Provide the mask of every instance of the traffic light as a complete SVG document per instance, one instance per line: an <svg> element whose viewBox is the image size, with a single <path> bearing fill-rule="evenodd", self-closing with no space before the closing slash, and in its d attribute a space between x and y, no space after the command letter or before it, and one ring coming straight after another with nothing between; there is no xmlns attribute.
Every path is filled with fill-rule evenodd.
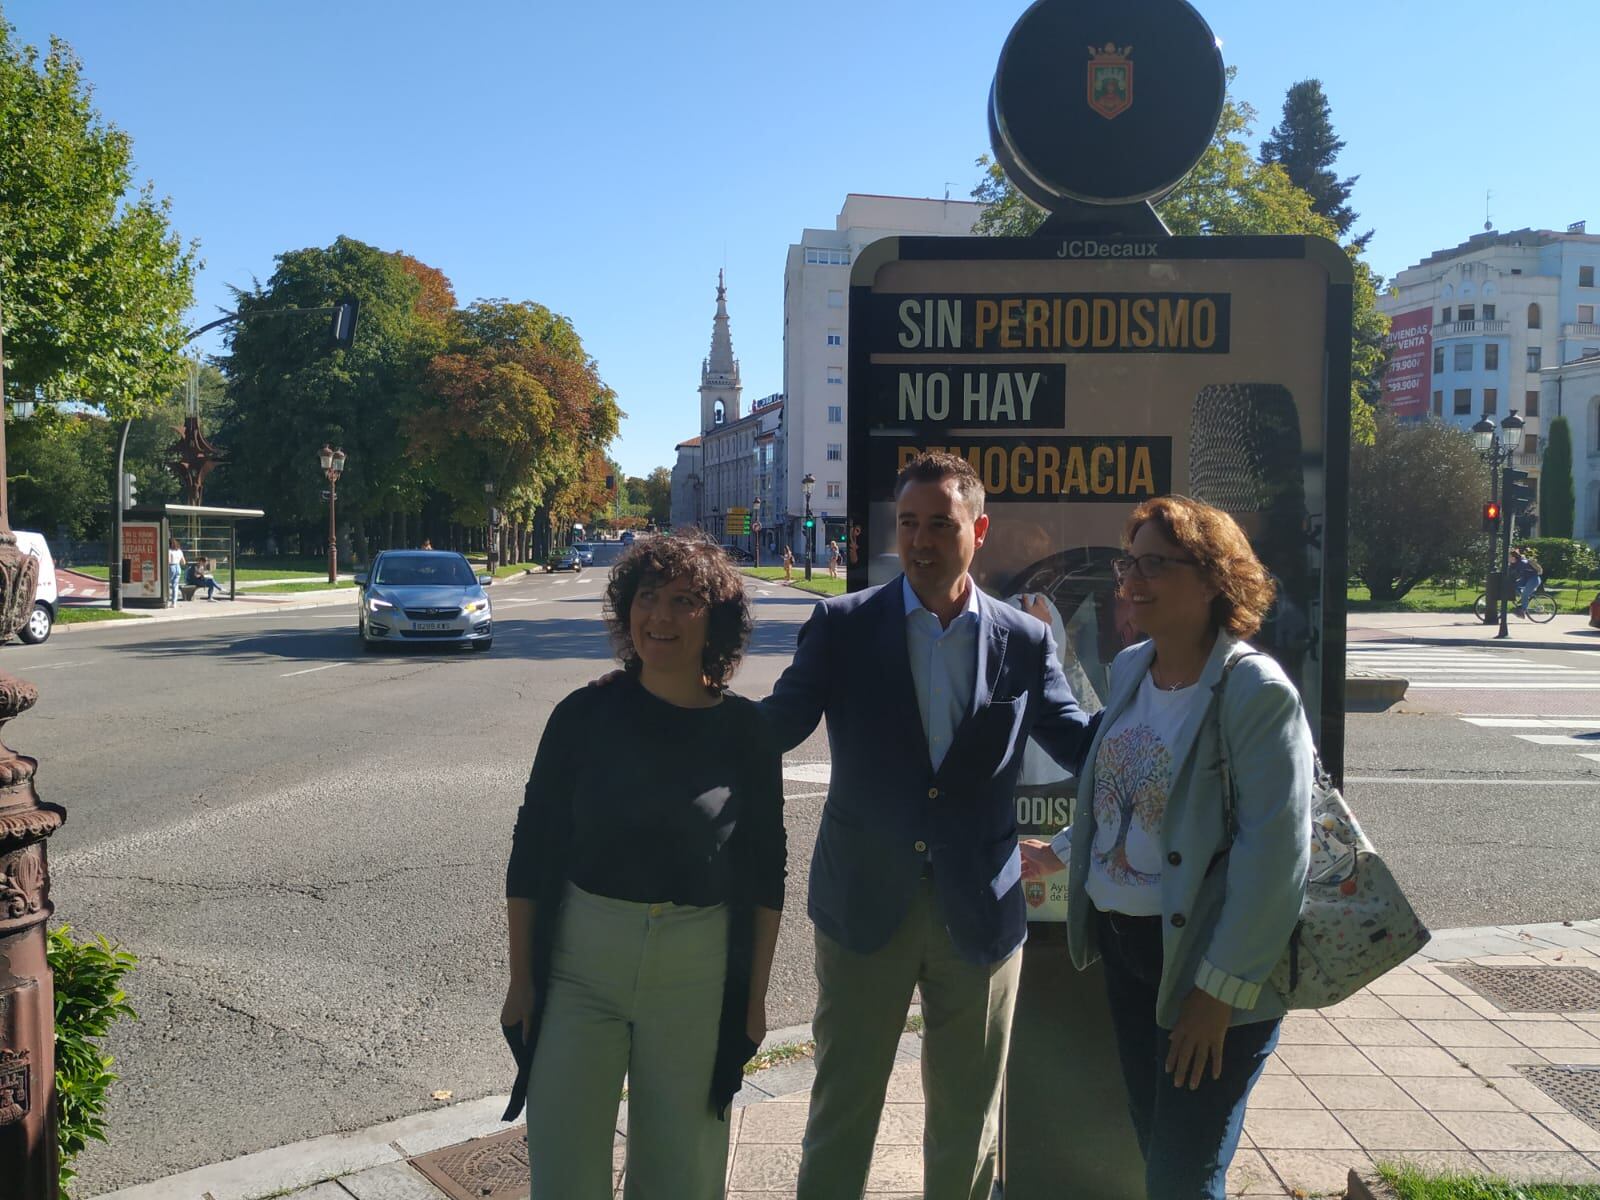
<svg viewBox="0 0 1600 1200"><path fill-rule="evenodd" d="M331 343L335 348L348 350L352 347L359 315L359 301L349 296L340 300L334 308L330 332Z"/></svg>
<svg viewBox="0 0 1600 1200"><path fill-rule="evenodd" d="M1529 472L1506 467L1504 471L1504 486L1503 493L1507 507L1513 513L1524 510L1535 501L1535 487L1531 480Z"/></svg>
<svg viewBox="0 0 1600 1200"><path fill-rule="evenodd" d="M815 518L807 516L804 520L804 528L808 531L815 529Z"/></svg>
<svg viewBox="0 0 1600 1200"><path fill-rule="evenodd" d="M1501 513L1501 507L1499 503L1491 501L1485 503L1483 507L1483 526L1486 531L1493 531L1497 528Z"/></svg>
<svg viewBox="0 0 1600 1200"><path fill-rule="evenodd" d="M122 478L121 503L124 510L129 509L135 506L137 497L135 476L130 472L125 472Z"/></svg>
<svg viewBox="0 0 1600 1200"><path fill-rule="evenodd" d="M747 535L751 534L751 514L747 511L742 514L742 534Z"/></svg>

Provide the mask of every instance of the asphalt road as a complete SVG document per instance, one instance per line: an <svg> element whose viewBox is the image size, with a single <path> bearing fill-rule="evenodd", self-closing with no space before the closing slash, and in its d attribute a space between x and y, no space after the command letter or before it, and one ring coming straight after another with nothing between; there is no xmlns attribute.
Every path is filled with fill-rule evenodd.
<svg viewBox="0 0 1600 1200"><path fill-rule="evenodd" d="M432 1107L435 1090L461 1101L505 1090L508 1061L496 1027L505 967L502 878L512 825L535 744L553 703L610 666L610 649L599 618L605 548L594 570L495 585L496 642L492 652L363 656L355 643L353 606L144 627L132 623L64 629L42 647L6 646L2 665L40 687L40 704L6 730L9 744L40 759L40 793L68 807L68 823L50 843L58 917L81 931L104 932L142 957L128 991L142 1019L119 1025L110 1043L122 1079L112 1090L108 1146L93 1146L80 1160L86 1196L286 1142L367 1125ZM1431 923L1439 927L1600 915L1600 768L1582 726L1559 731L1467 723L1459 714L1523 713L1496 706L1494 686L1471 687L1455 702L1441 693L1392 713L1350 717L1347 755L1352 803ZM820 733L785 761L791 880L769 1016L774 1027L808 1021L815 996L803 892L826 778L826 743ZM737 690L761 697L787 663L812 597L756 584L758 631ZM1560 692L1564 720L1594 716L1588 734L1600 741L1600 692ZM1519 651L1562 672L1590 669L1586 654Z"/></svg>

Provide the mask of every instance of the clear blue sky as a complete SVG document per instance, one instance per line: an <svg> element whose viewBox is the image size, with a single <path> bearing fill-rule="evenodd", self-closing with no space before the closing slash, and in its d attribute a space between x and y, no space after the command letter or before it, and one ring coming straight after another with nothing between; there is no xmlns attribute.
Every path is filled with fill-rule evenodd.
<svg viewBox="0 0 1600 1200"><path fill-rule="evenodd" d="M62 35L81 57L101 114L133 136L138 176L172 198L175 228L202 245L194 322L211 319L229 299L228 286L270 276L275 254L349 235L442 268L463 302L484 296L536 300L571 318L628 415L613 453L630 475L673 462L673 444L696 431L698 371L709 344L717 268L727 266L733 338L748 400L782 388L782 275L786 248L806 226L830 227L847 191L966 197L987 144L984 103L1000 44L1025 4L943 0L813 0L803 5L724 0L588 3L409 0L11 0L0 9L27 43ZM1587 1L1363 0L1311 5L1270 0L1198 0L1238 75L1235 95L1259 109L1256 142L1268 132L1293 81L1320 77L1347 147L1339 168L1361 176L1352 203L1375 233L1369 256L1386 276L1483 228L1487 190L1497 228L1555 227L1586 218L1600 232L1600 160L1592 151L1600 6Z"/></svg>

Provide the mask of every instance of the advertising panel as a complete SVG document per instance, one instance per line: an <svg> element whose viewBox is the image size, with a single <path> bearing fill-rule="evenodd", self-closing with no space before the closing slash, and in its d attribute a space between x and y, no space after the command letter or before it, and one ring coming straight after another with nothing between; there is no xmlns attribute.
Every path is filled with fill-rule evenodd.
<svg viewBox="0 0 1600 1200"><path fill-rule="evenodd" d="M1385 341L1391 357L1383 381L1384 403L1396 417L1421 419L1429 413L1429 383L1431 374L1433 310L1431 306L1398 315L1392 321L1390 333Z"/></svg>
<svg viewBox="0 0 1600 1200"><path fill-rule="evenodd" d="M1130 510L1145 499L1177 491L1222 507L1239 521L1278 585L1279 598L1255 644L1273 655L1297 684L1331 771L1343 766L1344 481L1348 444L1349 266L1333 244L1304 238L1008 239L901 238L878 242L860 254L852 274L849 493L861 503L850 519L862 527L848 565L851 590L890 581L898 574L892 489L898 469L922 450L941 449L969 459L985 484L990 528L972 569L979 586L1014 605L1042 597L1066 676L1083 706L1093 712L1105 704L1111 659L1138 638L1110 569ZM1073 779L1036 746L1028 746L1020 778L1017 818L1024 832L1051 834L1068 821ZM1061 917L1066 875L1027 887L1033 918Z"/></svg>
<svg viewBox="0 0 1600 1200"><path fill-rule="evenodd" d="M161 603L164 599L164 577L167 567L167 555L161 541L161 524L154 522L124 521L123 530L124 579L122 594L125 601L137 599Z"/></svg>

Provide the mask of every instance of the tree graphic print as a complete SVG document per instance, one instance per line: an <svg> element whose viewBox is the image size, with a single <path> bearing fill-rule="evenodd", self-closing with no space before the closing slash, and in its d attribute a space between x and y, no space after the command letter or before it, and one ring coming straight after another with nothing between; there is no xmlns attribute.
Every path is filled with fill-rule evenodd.
<svg viewBox="0 0 1600 1200"><path fill-rule="evenodd" d="M1160 739L1148 726L1138 725L1108 740L1101 746L1096 768L1095 811L1097 825L1102 829L1116 828L1115 840L1107 850L1094 849L1094 855L1112 881L1123 886L1146 886L1159 880L1159 872L1147 873L1134 869L1127 856L1128 837L1134 820L1147 835L1157 833L1162 822L1167 795L1170 754Z"/></svg>

